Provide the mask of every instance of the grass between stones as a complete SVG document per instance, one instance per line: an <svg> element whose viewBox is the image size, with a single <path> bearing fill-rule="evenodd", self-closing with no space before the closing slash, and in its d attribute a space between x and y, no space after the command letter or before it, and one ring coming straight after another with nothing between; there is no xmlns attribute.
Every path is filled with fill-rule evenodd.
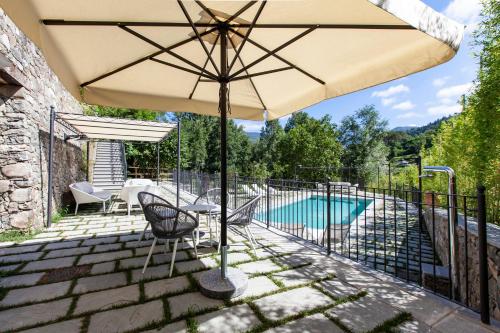
<svg viewBox="0 0 500 333"><path fill-rule="evenodd" d="M0 242L20 242L32 239L35 236L41 232L38 230L25 231L17 230L9 230L1 233L0 234Z"/></svg>

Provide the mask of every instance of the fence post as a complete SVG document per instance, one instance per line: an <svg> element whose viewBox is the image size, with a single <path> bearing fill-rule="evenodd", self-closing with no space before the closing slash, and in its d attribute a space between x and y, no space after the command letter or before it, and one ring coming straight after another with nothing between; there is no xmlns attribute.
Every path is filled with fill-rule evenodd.
<svg viewBox="0 0 500 333"><path fill-rule="evenodd" d="M234 209L237 209L237 201L238 189L237 178L238 176L236 172L234 174Z"/></svg>
<svg viewBox="0 0 500 333"><path fill-rule="evenodd" d="M268 177L266 180L266 216L267 228L269 228L270 224L270 185L270 181Z"/></svg>
<svg viewBox="0 0 500 333"><path fill-rule="evenodd" d="M487 242L486 215L486 209L485 186L478 186L477 191L477 203L478 211L477 215L478 221L478 245L479 249L478 253L479 259L480 287L480 301L481 321L486 324L490 325L489 300L488 277L488 265Z"/></svg>
<svg viewBox="0 0 500 333"><path fill-rule="evenodd" d="M327 254L330 255L331 253L331 199L331 189L330 180L331 179L327 178Z"/></svg>

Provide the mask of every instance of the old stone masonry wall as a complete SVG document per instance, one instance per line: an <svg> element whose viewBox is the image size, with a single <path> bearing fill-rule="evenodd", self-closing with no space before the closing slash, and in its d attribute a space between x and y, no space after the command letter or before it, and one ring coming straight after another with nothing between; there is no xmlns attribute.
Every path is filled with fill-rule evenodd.
<svg viewBox="0 0 500 333"><path fill-rule="evenodd" d="M57 112L82 113L82 106L64 88L49 67L40 51L14 24L0 8L0 58L3 68L7 63L16 74L23 87L12 96L0 95L0 231L12 228L41 228L45 222L47 195L47 165L50 109L51 105L55 106ZM83 179L83 165L82 152L79 141L64 142L63 138L65 129L56 123L56 143L54 153L54 201L55 209L60 207L63 194L68 191L68 185L73 181Z"/></svg>

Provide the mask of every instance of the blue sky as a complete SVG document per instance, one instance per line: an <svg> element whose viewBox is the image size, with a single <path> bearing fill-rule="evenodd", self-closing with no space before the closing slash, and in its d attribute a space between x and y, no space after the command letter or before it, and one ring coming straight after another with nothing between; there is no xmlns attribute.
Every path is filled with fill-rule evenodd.
<svg viewBox="0 0 500 333"><path fill-rule="evenodd" d="M330 114L334 122L339 123L343 117L368 104L374 104L383 118L389 120L389 128L400 126L421 126L441 117L460 112L461 108L457 102L462 94L470 90L478 67L477 62L473 55L474 50L471 44L471 34L479 19L480 4L478 0L423 0L427 5L460 23L467 25L465 37L457 54L452 60L440 66L394 81L344 96L328 100L303 110L315 118L319 118L326 114ZM263 122L237 120L237 123L243 126L246 131L259 132ZM280 122L285 123L287 118L282 118Z"/></svg>

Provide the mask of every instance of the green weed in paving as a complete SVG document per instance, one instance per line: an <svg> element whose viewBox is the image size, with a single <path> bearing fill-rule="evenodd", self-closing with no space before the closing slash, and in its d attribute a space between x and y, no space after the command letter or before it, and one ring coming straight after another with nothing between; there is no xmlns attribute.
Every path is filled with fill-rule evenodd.
<svg viewBox="0 0 500 333"><path fill-rule="evenodd" d="M31 231L11 230L9 230L4 232L0 233L0 242L20 242L31 239L41 231L34 231L36 230Z"/></svg>

